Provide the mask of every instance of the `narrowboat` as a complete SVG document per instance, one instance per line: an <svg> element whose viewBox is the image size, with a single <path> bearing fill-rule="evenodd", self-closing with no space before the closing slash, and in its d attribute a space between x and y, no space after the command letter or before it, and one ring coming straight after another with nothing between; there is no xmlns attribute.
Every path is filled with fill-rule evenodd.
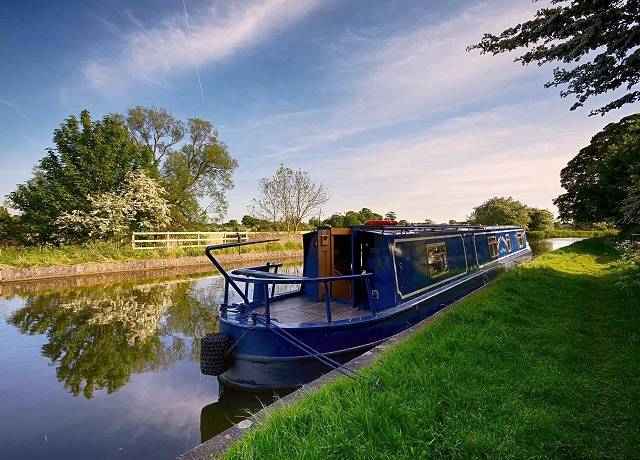
<svg viewBox="0 0 640 460"><path fill-rule="evenodd" d="M201 341L201 372L217 376L223 384L248 390L282 389L299 387L420 321L486 284L501 271L531 259L532 255L524 228L498 226L448 225L398 225L393 221L369 221L363 225L346 228L321 227L303 235L304 266L300 275L277 273L282 264L276 263L225 271L211 251L231 244L206 247L205 253L225 278L224 298L219 307L219 331L205 336Z"/></svg>

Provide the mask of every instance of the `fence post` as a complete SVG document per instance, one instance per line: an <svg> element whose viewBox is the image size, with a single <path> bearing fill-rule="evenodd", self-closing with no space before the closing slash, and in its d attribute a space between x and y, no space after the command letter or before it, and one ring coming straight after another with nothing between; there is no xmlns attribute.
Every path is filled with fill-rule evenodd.
<svg viewBox="0 0 640 460"><path fill-rule="evenodd" d="M135 234L136 233L132 232L131 241L132 249L135 249L136 248L135 243Z"/></svg>
<svg viewBox="0 0 640 460"><path fill-rule="evenodd" d="M167 231L166 238L166 247L168 251L169 248L169 234Z"/></svg>

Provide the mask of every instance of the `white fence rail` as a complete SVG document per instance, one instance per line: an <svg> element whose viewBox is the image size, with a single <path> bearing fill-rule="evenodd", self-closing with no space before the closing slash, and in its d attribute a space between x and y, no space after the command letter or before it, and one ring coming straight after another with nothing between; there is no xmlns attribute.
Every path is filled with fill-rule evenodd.
<svg viewBox="0 0 640 460"><path fill-rule="evenodd" d="M235 242L241 242L249 240L249 232L133 232L131 242L133 249L179 248L204 246L216 244Z"/></svg>

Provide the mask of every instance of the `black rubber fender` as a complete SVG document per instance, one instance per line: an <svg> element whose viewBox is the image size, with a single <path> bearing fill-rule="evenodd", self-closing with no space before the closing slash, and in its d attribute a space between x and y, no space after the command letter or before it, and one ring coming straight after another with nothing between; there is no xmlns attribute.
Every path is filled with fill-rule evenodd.
<svg viewBox="0 0 640 460"><path fill-rule="evenodd" d="M232 360L232 356L230 350L233 344L233 340L225 334L219 332L206 335L200 339L201 345L200 368L202 374L216 376L221 374L228 370Z"/></svg>

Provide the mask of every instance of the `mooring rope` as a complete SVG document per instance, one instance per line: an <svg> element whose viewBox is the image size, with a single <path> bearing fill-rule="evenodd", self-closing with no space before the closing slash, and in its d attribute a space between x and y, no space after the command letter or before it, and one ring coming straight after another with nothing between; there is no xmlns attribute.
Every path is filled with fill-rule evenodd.
<svg viewBox="0 0 640 460"><path fill-rule="evenodd" d="M315 358L329 367L354 380L358 381L358 379L367 380L362 374L336 361L319 351L306 344L274 323L268 323L262 318L255 315L255 320L268 327L277 335L292 344L310 356Z"/></svg>

